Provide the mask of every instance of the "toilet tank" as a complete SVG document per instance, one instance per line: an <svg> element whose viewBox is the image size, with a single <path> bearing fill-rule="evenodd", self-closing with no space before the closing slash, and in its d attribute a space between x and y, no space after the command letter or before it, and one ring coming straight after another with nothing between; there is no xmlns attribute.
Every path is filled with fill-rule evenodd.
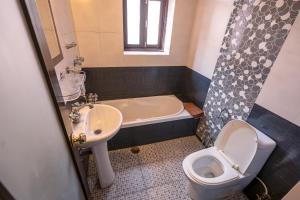
<svg viewBox="0 0 300 200"><path fill-rule="evenodd" d="M276 142L272 139L257 129L253 127L256 131L258 142L257 146L257 150L253 159L247 170L245 171L244 175L256 176L259 172L276 146Z"/></svg>

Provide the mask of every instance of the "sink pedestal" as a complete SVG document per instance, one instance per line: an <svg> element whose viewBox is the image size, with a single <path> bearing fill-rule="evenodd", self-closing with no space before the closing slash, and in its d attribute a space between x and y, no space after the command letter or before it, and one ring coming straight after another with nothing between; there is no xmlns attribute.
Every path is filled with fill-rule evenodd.
<svg viewBox="0 0 300 200"><path fill-rule="evenodd" d="M101 188L106 188L113 184L115 174L112 168L108 153L107 145L107 141L114 137L120 129L123 121L122 113L114 107L108 105L102 104L94 104L92 109L84 108L80 109L81 119L79 124L73 124L73 132L74 136L79 137L81 133L85 133L85 141L82 143L77 143L78 147L91 147L95 159L98 175Z"/></svg>
<svg viewBox="0 0 300 200"><path fill-rule="evenodd" d="M92 151L94 155L96 163L98 175L100 183L101 188L105 188L108 187L113 184L113 181L115 177L115 174L112 168L111 163L109 159L108 151L107 146L107 142L105 141L106 142L101 142L92 147Z"/></svg>

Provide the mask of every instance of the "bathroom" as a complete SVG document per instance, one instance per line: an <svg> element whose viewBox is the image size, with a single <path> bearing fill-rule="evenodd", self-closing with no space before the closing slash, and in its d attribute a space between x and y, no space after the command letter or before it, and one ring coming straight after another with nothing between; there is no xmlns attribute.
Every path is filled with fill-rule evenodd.
<svg viewBox="0 0 300 200"><path fill-rule="evenodd" d="M300 44L300 0L293 0L3 0L0 9L0 32L1 84L0 123L2 132L0 136L0 199L38 200L43 199L120 199L133 200L198 199L202 200L219 199L250 200L281 199L288 200L299 199L300 191Z"/></svg>

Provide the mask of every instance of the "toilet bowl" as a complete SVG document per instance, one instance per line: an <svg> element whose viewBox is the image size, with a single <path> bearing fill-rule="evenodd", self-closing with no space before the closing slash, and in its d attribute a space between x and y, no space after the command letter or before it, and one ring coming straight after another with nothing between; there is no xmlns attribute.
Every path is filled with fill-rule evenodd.
<svg viewBox="0 0 300 200"><path fill-rule="evenodd" d="M242 120L232 120L225 125L218 136L213 147L212 147L195 152L186 157L183 162L183 169L190 183L189 186L189 196L194 200L205 200L222 199L233 194L242 189L251 182L252 179L255 178L269 156L275 148L276 144L272 139Z"/></svg>

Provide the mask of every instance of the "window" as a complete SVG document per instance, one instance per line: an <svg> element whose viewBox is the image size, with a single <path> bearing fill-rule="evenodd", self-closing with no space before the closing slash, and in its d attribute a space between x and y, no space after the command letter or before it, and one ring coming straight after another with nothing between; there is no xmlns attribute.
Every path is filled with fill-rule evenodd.
<svg viewBox="0 0 300 200"><path fill-rule="evenodd" d="M126 51L163 51L165 34L166 24L167 10L167 6L168 0L123 0L124 17L124 47Z"/></svg>

